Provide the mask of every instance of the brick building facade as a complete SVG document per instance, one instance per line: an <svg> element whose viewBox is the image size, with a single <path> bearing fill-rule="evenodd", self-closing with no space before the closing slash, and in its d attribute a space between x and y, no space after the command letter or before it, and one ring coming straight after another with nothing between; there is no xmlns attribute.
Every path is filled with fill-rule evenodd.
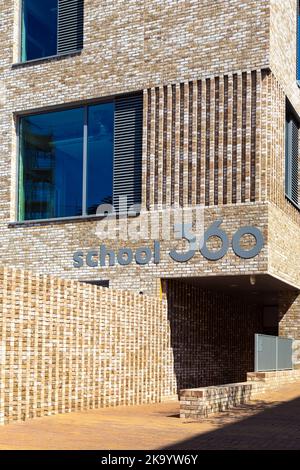
<svg viewBox="0 0 300 470"><path fill-rule="evenodd" d="M255 332L278 333L295 338L295 364L299 363L300 317L298 294L300 287L298 255L300 248L300 216L296 201L287 197L286 136L287 106L296 117L300 112L300 93L297 81L297 36L298 4L297 0L216 0L126 1L70 0L73 9L83 8L83 44L65 53L25 60L20 52L31 25L24 15L25 2L8 0L0 6L0 87L0 150L0 212L1 264L57 276L66 279L93 282L108 281L111 288L129 290L167 299L173 338L174 353L178 357L177 382L185 387L243 379L253 364L252 338ZM161 221L169 207L202 208L205 230L218 220L230 240L226 254L218 259L209 259L197 250L194 256L186 262L176 262L169 257L170 249L185 250L187 246L173 238L166 240L159 234L156 240L160 241L160 262L119 264L100 266L98 252L101 244L114 251L128 247L134 250L154 244L147 238L140 240L100 239L97 232L101 221L95 214L64 217L20 217L20 185L24 183L25 200L24 206L29 214L25 183L21 179L20 155L32 137L20 142L25 125L20 129L20 120L66 110L84 108L88 114L92 106L113 101L122 110L122 99L137 93L142 95L141 197L141 214L134 219L150 220L150 211L160 213ZM232 246L232 239L240 227L257 227L265 242L258 254L252 257L238 257ZM85 255L92 250L92 266L76 267L73 258L75 252ZM240 241L246 251L252 249L255 239L246 232ZM220 238L212 237L206 242L212 251L220 249ZM65 0L58 1L59 25L63 24ZM224 329L228 318L237 325L233 336ZM59 27L58 50L68 43ZM131 175L116 173L120 185ZM296 159L291 172L295 188ZM32 169L21 177L32 178ZM119 148L115 141L114 158ZM293 149L299 150L293 139Z"/></svg>

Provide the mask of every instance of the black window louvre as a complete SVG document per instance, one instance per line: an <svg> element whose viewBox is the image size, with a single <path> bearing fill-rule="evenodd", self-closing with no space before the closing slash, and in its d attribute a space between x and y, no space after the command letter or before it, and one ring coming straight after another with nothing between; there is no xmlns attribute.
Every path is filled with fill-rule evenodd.
<svg viewBox="0 0 300 470"><path fill-rule="evenodd" d="M143 93L139 93L120 97L117 97L115 101L115 120L114 143L114 173L113 196L113 204L116 211L121 214L126 212L130 207L141 203L142 164L142 138L143 116Z"/></svg>
<svg viewBox="0 0 300 470"><path fill-rule="evenodd" d="M60 54L65 54L81 50L83 47L83 36L84 14L84 0L58 0L58 20L57 53Z"/></svg>
<svg viewBox="0 0 300 470"><path fill-rule="evenodd" d="M294 204L298 206L299 202L299 122L297 118L289 111L287 115L286 128L286 168L285 179L286 195Z"/></svg>
<svg viewBox="0 0 300 470"><path fill-rule="evenodd" d="M296 79L298 83L300 80L300 0L297 0L297 14L296 29L297 27L296 36ZM298 85L299 87L299 82Z"/></svg>

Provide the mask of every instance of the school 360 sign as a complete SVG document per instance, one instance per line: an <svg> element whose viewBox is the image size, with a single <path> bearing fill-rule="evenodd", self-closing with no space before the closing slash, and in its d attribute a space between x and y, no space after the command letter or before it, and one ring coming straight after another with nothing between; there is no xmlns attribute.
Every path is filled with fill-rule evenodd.
<svg viewBox="0 0 300 470"><path fill-rule="evenodd" d="M220 228L223 220L216 220L205 232L196 250L195 242L195 238L182 237L188 241L189 247L187 251L179 251L175 248L169 250L168 255L174 262L183 263L187 262L193 258L198 248L203 257L212 261L216 261L224 257L227 253L230 245L235 255L243 259L248 259L256 257L262 251L264 244L264 238L261 230L253 226L245 226L240 228L235 232L230 240L225 231ZM153 247L145 246L140 247L135 250L126 246L116 251L109 248L103 244L98 250L78 251L73 255L73 266L76 268L81 268L85 266L92 267L100 267L120 265L125 266L129 265L134 262L139 265L147 265L151 263L158 264L161 262L161 243L158 241L154 241ZM215 251L208 248L207 243L211 237L218 237L221 241L221 247ZM245 235L249 235L253 237L255 241L248 250L241 246L241 240Z"/></svg>

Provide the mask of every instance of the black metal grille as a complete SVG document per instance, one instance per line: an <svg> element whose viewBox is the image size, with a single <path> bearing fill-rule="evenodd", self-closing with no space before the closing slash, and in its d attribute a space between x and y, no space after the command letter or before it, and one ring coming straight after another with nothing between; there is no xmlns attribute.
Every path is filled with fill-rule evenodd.
<svg viewBox="0 0 300 470"><path fill-rule="evenodd" d="M287 116L286 129L286 177L285 181L286 189L286 194L289 199L298 206L299 198L299 132L299 123L297 119L289 112Z"/></svg>
<svg viewBox="0 0 300 470"><path fill-rule="evenodd" d="M83 49L83 36L84 14L84 0L58 0L58 43L57 50L58 54L71 53Z"/></svg>
<svg viewBox="0 0 300 470"><path fill-rule="evenodd" d="M115 103L114 165L114 178L113 203L116 211L121 213L126 211L130 206L141 203L142 158L142 138L143 116L143 96L141 92L137 94L129 95L116 98Z"/></svg>

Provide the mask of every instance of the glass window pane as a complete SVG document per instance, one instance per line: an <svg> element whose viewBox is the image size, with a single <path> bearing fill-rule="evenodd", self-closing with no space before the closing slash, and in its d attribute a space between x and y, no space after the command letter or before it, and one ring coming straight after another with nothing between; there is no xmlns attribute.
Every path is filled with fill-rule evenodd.
<svg viewBox="0 0 300 470"><path fill-rule="evenodd" d="M99 205L107 203L112 204L113 180L113 140L114 118L114 103L110 102L89 107L88 114L88 151L87 174L87 214L95 214Z"/></svg>
<svg viewBox="0 0 300 470"><path fill-rule="evenodd" d="M22 47L21 60L26 61L49 56L56 55L57 51L57 0L23 0L22 19Z"/></svg>
<svg viewBox="0 0 300 470"><path fill-rule="evenodd" d="M70 110L30 116L21 118L20 135L19 200L19 220L27 220L75 216L82 216L82 180L83 158L83 121L84 117L83 107Z"/></svg>

